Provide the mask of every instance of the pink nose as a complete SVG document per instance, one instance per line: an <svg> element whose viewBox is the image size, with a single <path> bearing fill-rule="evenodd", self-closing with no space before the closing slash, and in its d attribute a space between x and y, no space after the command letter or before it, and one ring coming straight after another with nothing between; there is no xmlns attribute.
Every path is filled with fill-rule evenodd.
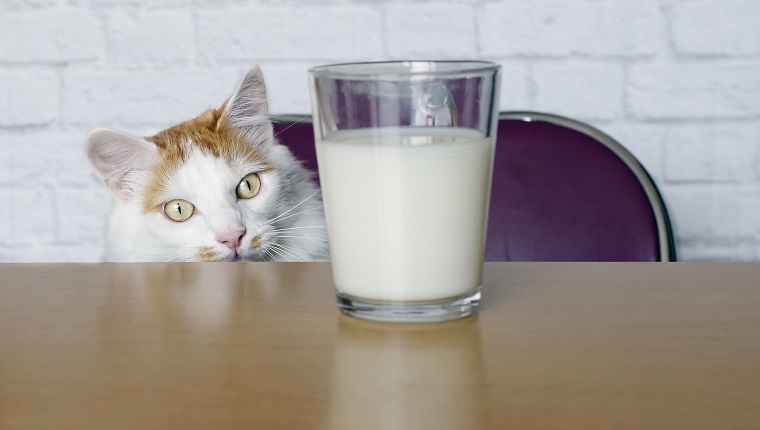
<svg viewBox="0 0 760 430"><path fill-rule="evenodd" d="M234 251L238 248L242 239L246 232L245 230L234 230L217 237L218 242L222 243Z"/></svg>

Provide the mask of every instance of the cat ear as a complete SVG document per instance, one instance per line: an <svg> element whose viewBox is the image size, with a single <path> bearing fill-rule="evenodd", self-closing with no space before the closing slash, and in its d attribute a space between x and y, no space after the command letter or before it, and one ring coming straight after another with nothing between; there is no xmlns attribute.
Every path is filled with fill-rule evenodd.
<svg viewBox="0 0 760 430"><path fill-rule="evenodd" d="M239 131L249 137L255 145L267 145L272 142L272 124L268 116L268 107L265 83L263 74L257 65L245 74L231 98L224 104L221 124Z"/></svg>
<svg viewBox="0 0 760 430"><path fill-rule="evenodd" d="M105 182L108 189L114 196L126 201L134 195L139 181L143 180L147 174L148 169L158 160L158 150L156 145L141 138L129 135L115 130L105 129L96 129L90 133L87 139L88 155L91 163L99 175Z"/></svg>

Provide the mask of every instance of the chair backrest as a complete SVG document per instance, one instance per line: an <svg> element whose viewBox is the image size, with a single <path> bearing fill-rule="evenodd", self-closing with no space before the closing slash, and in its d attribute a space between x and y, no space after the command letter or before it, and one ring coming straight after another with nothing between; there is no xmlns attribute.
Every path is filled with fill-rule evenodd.
<svg viewBox="0 0 760 430"><path fill-rule="evenodd" d="M538 112L507 112L501 114L499 119L486 247L486 261L672 261L676 259L673 232L665 205L652 179L636 158L615 140L593 127L568 118ZM316 154L310 117L291 115L274 116L276 137L308 168L317 172Z"/></svg>

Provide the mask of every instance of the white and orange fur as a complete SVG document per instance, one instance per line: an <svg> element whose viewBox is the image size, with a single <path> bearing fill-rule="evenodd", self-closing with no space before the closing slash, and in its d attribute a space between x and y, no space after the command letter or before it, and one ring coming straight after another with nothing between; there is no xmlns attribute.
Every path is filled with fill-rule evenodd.
<svg viewBox="0 0 760 430"><path fill-rule="evenodd" d="M329 255L323 208L318 187L312 181L312 174L303 168L287 148L276 141L269 116L264 79L259 67L255 67L246 73L232 97L218 109L208 110L196 118L165 130L151 137L141 138L110 129L95 129L88 137L88 156L113 198L113 206L108 222L105 257L107 261L315 261L328 259ZM176 199L192 203L195 211L183 222L174 221L166 215L165 204ZM261 180L258 194L251 198L239 198L236 190L242 179L253 172Z"/></svg>

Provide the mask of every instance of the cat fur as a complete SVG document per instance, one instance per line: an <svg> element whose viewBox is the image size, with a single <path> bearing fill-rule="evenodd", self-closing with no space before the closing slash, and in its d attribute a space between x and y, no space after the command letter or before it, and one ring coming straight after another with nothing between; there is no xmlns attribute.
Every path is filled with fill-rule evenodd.
<svg viewBox="0 0 760 430"><path fill-rule="evenodd" d="M218 109L208 110L196 118L167 129L151 137L141 138L110 129L96 129L87 138L88 157L114 200L107 228L105 257L106 261L316 261L329 259L326 229L320 191L313 181L311 172L304 169L287 148L276 141L269 116L264 79L260 69L256 67L246 73L232 97ZM173 221L164 214L164 203L174 199L184 199L196 206L193 215L184 222ZM261 180L261 190L252 199L239 199L236 194L237 185L244 176L256 172ZM223 238L239 237L234 247Z"/></svg>

